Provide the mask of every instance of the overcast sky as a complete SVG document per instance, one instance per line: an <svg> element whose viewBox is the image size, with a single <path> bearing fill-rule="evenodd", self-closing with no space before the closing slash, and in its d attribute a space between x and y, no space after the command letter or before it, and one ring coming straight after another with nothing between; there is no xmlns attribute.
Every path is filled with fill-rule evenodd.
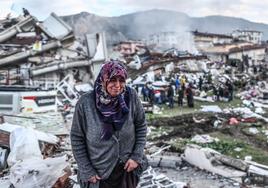
<svg viewBox="0 0 268 188"><path fill-rule="evenodd" d="M8 12L13 11L13 14L17 13L21 14L21 8L24 7L28 9L31 14L42 20L46 18L52 11L59 15L67 15L79 13L84 11L102 16L117 16L138 11L141 11L153 9L165 9L183 12L193 17L199 17L211 15L220 15L238 17L244 18L250 20L250 21L268 23L268 0L54 0L56 1L48 0L0 0L0 17L3 18Z"/></svg>

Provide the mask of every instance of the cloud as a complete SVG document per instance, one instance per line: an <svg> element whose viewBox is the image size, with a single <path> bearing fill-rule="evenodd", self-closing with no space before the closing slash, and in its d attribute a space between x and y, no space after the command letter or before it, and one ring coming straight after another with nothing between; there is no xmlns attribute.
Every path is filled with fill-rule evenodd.
<svg viewBox="0 0 268 188"><path fill-rule="evenodd" d="M12 4L12 1L10 0L1 0L0 3L0 18L3 17L4 17L10 12L10 8Z"/></svg>
<svg viewBox="0 0 268 188"><path fill-rule="evenodd" d="M186 13L190 16L198 17L212 15L219 15L240 17L257 22L264 22L268 23L268 14L266 10L268 7L268 1L234 0L195 0L58 0L51 3L46 0L0 0L0 16L6 15L10 10L11 3L14 3L13 11L21 13L21 8L24 7L28 9L31 13L41 19L45 19L52 11L59 15L67 15L79 13L83 11L103 16L117 16L138 11L142 11L152 9L164 9L182 12Z"/></svg>

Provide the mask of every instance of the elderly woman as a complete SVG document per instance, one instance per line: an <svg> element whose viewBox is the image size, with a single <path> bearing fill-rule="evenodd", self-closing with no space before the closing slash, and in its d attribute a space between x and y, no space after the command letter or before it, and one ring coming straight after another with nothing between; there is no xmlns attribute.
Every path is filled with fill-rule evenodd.
<svg viewBox="0 0 268 188"><path fill-rule="evenodd" d="M144 111L141 103L135 90L126 85L127 74L125 66L116 61L111 61L105 63L101 69L94 86L94 90L82 96L76 105L71 132L71 140L73 152L78 165L78 178L81 188L132 188L136 187L140 176L143 170L147 168L147 161L143 153L145 145L147 128Z"/></svg>

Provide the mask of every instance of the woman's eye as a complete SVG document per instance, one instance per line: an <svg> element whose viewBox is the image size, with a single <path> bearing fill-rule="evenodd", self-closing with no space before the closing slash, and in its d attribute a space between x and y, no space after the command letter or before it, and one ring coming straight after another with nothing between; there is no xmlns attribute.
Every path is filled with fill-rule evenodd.
<svg viewBox="0 0 268 188"><path fill-rule="evenodd" d="M112 78L111 77L110 82L115 82L119 81L121 83L125 83L125 79L123 78Z"/></svg>

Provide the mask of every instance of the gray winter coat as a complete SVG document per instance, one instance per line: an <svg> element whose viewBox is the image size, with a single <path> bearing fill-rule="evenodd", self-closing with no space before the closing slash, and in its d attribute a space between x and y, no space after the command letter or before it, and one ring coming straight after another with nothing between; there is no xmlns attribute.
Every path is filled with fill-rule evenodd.
<svg viewBox="0 0 268 188"><path fill-rule="evenodd" d="M89 178L95 175L99 175L103 179L108 178L118 161L121 160L125 162L130 158L141 164L146 140L147 125L146 124L144 111L141 103L135 90L131 88L130 93L129 112L128 117L121 130L116 132L110 140L101 140L102 122L96 108L95 101L95 95L93 91L81 96L76 105L71 132L71 141L73 153L79 169L78 175L81 181L88 182Z"/></svg>

